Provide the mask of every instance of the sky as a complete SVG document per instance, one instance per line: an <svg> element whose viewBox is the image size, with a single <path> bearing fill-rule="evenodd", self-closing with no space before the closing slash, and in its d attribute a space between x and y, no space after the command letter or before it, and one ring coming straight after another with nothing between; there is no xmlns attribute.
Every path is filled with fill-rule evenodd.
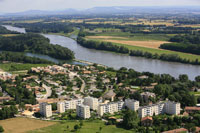
<svg viewBox="0 0 200 133"><path fill-rule="evenodd" d="M20 12L28 10L61 10L69 8L82 9L90 8L100 6L200 6L200 0L0 0L0 13L9 13Z"/></svg>

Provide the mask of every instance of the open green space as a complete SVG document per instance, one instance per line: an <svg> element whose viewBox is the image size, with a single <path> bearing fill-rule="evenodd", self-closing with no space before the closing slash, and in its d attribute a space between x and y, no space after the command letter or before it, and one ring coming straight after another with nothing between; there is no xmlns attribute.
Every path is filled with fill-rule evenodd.
<svg viewBox="0 0 200 133"><path fill-rule="evenodd" d="M0 69L1 69L8 72L13 72L18 71L29 70L33 67L44 67L49 65L47 64L27 64L13 63L8 63L4 64L0 64Z"/></svg>
<svg viewBox="0 0 200 133"><path fill-rule="evenodd" d="M129 32L104 32L100 33L96 33L95 36L107 36L120 37L124 37L128 39L114 38L112 39L119 40L125 40L130 41L128 40L135 41L147 41L151 40L160 41L167 41L171 38L169 37L176 35L174 34L138 34L140 33L136 34L133 34Z"/></svg>
<svg viewBox="0 0 200 133"><path fill-rule="evenodd" d="M105 133L131 133L134 131L129 130L121 129L123 128L118 128L114 125L105 125L104 122L97 120L99 121L83 121L83 126L75 132L78 133L94 133L98 132ZM78 124L79 126L80 122L76 121L67 121L65 122L59 123L49 127L43 128L29 132L30 133L59 133L68 132L72 132L72 129L73 131L75 125ZM101 131L100 128L100 127L102 127ZM68 127L70 128L67 128Z"/></svg>
<svg viewBox="0 0 200 133"><path fill-rule="evenodd" d="M59 35L67 37L70 37L72 35L78 35L79 31L79 29L75 28L73 32L69 33L59 32L61 33L49 33L47 34Z"/></svg>

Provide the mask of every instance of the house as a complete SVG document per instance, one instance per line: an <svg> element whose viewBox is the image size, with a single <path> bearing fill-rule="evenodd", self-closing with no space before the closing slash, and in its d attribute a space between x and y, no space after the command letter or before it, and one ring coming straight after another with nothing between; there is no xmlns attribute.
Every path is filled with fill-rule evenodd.
<svg viewBox="0 0 200 133"><path fill-rule="evenodd" d="M192 107L186 106L185 109L186 112L189 113L194 113L198 111L200 111L200 107Z"/></svg>
<svg viewBox="0 0 200 133"><path fill-rule="evenodd" d="M153 118L149 116L145 117L141 119L141 124L144 126L149 127L147 126L152 126L153 122Z"/></svg>
<svg viewBox="0 0 200 133"><path fill-rule="evenodd" d="M116 97L116 93L112 90L110 90L104 94L103 99L105 100L109 100L114 101L115 95Z"/></svg>
<svg viewBox="0 0 200 133"><path fill-rule="evenodd" d="M141 93L141 95L145 102L149 102L148 101L150 97L152 98L155 98L156 97L155 93L148 92L145 92Z"/></svg>
<svg viewBox="0 0 200 133"><path fill-rule="evenodd" d="M181 129L176 129L163 132L161 133L179 133L186 132L187 133L188 131L188 130L184 128L179 128Z"/></svg>
<svg viewBox="0 0 200 133"><path fill-rule="evenodd" d="M13 99L14 98L8 97L0 97L0 103L7 102Z"/></svg>

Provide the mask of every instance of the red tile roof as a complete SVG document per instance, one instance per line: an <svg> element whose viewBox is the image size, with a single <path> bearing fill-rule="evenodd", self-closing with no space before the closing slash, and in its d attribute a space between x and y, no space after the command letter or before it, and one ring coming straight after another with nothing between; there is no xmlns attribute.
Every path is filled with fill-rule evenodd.
<svg viewBox="0 0 200 133"><path fill-rule="evenodd" d="M179 128L181 129L176 129L163 132L164 133L176 133L187 132L188 130L184 128Z"/></svg>
<svg viewBox="0 0 200 133"><path fill-rule="evenodd" d="M186 112L187 110L196 111L200 111L200 107L192 107L186 106L188 107L185 107Z"/></svg>
<svg viewBox="0 0 200 133"><path fill-rule="evenodd" d="M143 118L142 117L141 121L149 120L153 120L152 117L148 116Z"/></svg>

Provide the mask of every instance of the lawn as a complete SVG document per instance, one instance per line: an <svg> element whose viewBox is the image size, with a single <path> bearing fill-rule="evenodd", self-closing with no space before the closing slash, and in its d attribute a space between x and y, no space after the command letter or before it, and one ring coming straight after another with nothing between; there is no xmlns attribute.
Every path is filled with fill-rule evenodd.
<svg viewBox="0 0 200 133"><path fill-rule="evenodd" d="M101 133L130 133L134 132L130 130L126 130L121 128L117 128L116 126L112 125L106 125L101 121L97 120L99 121L83 121L83 125L82 128L77 131L79 133L95 133L100 131L100 127L102 127ZM30 133L59 133L68 132L72 132L73 128L74 130L74 125L79 124L81 123L77 121L66 121L68 122L61 123L48 127L44 128L29 132ZM69 126L69 128L66 127Z"/></svg>
<svg viewBox="0 0 200 133"><path fill-rule="evenodd" d="M33 67L45 67L49 65L47 64L27 64L13 63L8 63L4 64L0 64L0 69L1 69L8 72L13 72L20 71L29 70Z"/></svg>
<svg viewBox="0 0 200 133"><path fill-rule="evenodd" d="M191 91L190 94L197 96L200 96L200 92L195 92Z"/></svg>
<svg viewBox="0 0 200 133"><path fill-rule="evenodd" d="M50 122L38 120L26 118L11 118L13 119L2 120L0 121L0 125L2 125L5 131L5 133L22 133L27 132L29 131L38 129L50 126L56 124L56 122Z"/></svg>

